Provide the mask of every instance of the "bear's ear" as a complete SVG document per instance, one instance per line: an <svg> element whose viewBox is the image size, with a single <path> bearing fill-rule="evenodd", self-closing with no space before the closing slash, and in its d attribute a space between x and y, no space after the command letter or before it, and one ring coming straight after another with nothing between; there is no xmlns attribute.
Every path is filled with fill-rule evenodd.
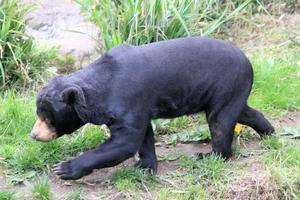
<svg viewBox="0 0 300 200"><path fill-rule="evenodd" d="M62 97L64 102L69 105L76 105L74 104L81 105L85 105L85 98L83 92L81 88L74 86L73 86L66 88L62 93Z"/></svg>
<svg viewBox="0 0 300 200"><path fill-rule="evenodd" d="M71 86L63 90L62 94L62 98L65 103L71 106L73 106L78 116L84 123L88 123L89 122L90 114L88 111L86 103L85 96L83 91L80 87L76 86Z"/></svg>

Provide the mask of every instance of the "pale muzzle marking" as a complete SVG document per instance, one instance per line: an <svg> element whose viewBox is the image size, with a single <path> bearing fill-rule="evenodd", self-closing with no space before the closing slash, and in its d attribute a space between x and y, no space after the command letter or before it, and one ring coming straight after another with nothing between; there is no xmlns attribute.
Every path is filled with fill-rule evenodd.
<svg viewBox="0 0 300 200"><path fill-rule="evenodd" d="M45 121L40 118L38 118L34 125L31 133L31 137L36 140L40 141L44 141L45 142L50 141L56 138L57 136L57 135L54 131L50 130L48 126Z"/></svg>

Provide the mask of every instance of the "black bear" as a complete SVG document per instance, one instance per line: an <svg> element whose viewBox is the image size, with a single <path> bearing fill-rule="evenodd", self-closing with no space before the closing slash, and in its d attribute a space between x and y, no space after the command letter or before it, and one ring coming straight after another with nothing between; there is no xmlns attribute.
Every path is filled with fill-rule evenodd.
<svg viewBox="0 0 300 200"><path fill-rule="evenodd" d="M111 132L111 137L97 148L89 151L72 160L62 162L54 167L54 172L63 179L78 179L90 173L95 169L114 166L131 157L138 152L140 159L135 165L138 167L157 170L157 160L155 151L153 131L151 125L151 120L158 118L171 118L204 111L211 132L213 153L219 154L227 159L231 154L231 147L233 139L233 130L236 123L248 125L260 134L270 134L275 130L262 114L247 105L247 99L251 90L253 81L253 72L251 64L244 54L236 47L225 40L193 37L158 42L139 46L121 45L112 49L88 66L67 76L59 76L51 80L39 93L37 99L37 111L38 119L32 130L31 137L40 141L49 141L65 134L69 134L87 123L99 124L106 124Z"/></svg>

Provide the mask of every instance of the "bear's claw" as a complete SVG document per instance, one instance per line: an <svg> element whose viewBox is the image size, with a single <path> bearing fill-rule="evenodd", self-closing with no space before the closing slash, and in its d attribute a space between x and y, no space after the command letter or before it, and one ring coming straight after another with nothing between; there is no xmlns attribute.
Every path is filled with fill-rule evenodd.
<svg viewBox="0 0 300 200"><path fill-rule="evenodd" d="M57 176L58 174L59 178L66 180L73 180L78 179L85 175L81 169L78 166L74 165L72 161L62 161L64 162L60 162L60 163L53 166L53 171Z"/></svg>
<svg viewBox="0 0 300 200"><path fill-rule="evenodd" d="M133 167L144 169L152 175L156 174L157 170L157 162L156 160L146 159L141 159L133 165L135 166Z"/></svg>

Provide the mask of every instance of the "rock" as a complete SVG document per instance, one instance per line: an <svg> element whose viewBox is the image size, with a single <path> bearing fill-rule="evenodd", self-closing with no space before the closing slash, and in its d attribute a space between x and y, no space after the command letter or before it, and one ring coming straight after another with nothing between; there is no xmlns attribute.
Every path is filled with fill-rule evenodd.
<svg viewBox="0 0 300 200"><path fill-rule="evenodd" d="M81 67L86 63L90 62L91 57L94 57L96 47L97 48L101 48L98 29L94 24L87 22L80 12L80 6L76 3L70 0L21 0L21 1L35 4L36 9L28 14L27 34L32 36L38 41L47 45L58 45L60 54L70 54L74 56L77 62L75 66Z"/></svg>

